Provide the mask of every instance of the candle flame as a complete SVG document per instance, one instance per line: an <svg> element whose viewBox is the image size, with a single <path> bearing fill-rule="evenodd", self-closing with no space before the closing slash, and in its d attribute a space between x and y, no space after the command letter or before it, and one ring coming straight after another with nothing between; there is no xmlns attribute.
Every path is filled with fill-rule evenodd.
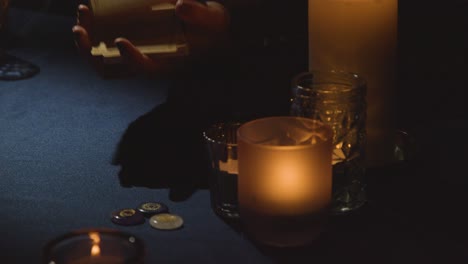
<svg viewBox="0 0 468 264"><path fill-rule="evenodd" d="M88 234L89 238L93 241L93 244L99 244L100 242L100 237L98 232L91 232Z"/></svg>
<svg viewBox="0 0 468 264"><path fill-rule="evenodd" d="M100 247L98 244L94 244L91 249L91 256L99 256L101 252Z"/></svg>
<svg viewBox="0 0 468 264"><path fill-rule="evenodd" d="M91 239L93 244L91 250L91 256L99 256L101 252L101 250L99 244L101 240L98 232L90 232L88 235L90 239Z"/></svg>

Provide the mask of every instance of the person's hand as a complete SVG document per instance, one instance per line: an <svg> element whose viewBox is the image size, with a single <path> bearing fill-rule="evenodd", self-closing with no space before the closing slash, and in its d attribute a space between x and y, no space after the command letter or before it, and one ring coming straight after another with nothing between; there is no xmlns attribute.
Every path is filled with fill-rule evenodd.
<svg viewBox="0 0 468 264"><path fill-rule="evenodd" d="M112 75L122 76L123 73L139 72L143 72L154 76L158 76L172 71L179 66L181 58L177 58L153 59L142 53L124 36L115 39L115 43L124 59L124 63L115 65L104 65L101 58L93 57L90 52L92 47L91 37L90 34L93 22L93 18L91 10L85 5L79 5L78 10L77 23L72 29L78 49L83 55L91 60L91 62L101 74L105 76ZM229 15L224 6L217 2L212 1L208 1L204 4L194 0L169 0L176 5L176 15L184 22L186 30L186 37L190 47L190 52L192 55L205 54L224 40L229 24Z"/></svg>

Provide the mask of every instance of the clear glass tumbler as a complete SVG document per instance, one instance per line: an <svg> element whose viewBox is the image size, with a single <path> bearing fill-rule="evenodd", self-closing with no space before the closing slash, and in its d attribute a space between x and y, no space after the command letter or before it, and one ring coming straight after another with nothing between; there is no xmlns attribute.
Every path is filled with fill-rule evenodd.
<svg viewBox="0 0 468 264"><path fill-rule="evenodd" d="M290 114L294 116L306 117L322 121L333 129L334 135L333 143L335 147L332 160L333 168L333 192L331 212L335 214L347 213L361 207L366 202L365 175L366 116L366 81L357 74L331 71L329 72L311 71L298 74L292 81L292 94Z"/></svg>
<svg viewBox="0 0 468 264"><path fill-rule="evenodd" d="M203 135L209 156L211 171L209 178L209 184L211 200L211 205L216 214L224 218L239 218L238 207L238 199L237 190L238 178L237 138L236 132L241 123L237 122L219 122L214 124L204 131Z"/></svg>

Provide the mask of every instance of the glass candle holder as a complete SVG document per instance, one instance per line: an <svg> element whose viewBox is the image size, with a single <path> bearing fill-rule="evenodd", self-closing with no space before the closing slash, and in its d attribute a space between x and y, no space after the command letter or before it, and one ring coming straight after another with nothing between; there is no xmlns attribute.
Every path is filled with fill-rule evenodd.
<svg viewBox="0 0 468 264"><path fill-rule="evenodd" d="M240 218L246 234L262 244L278 247L293 247L307 244L315 240L321 232L328 213L331 200L332 180L332 168L331 164L332 150L332 139L333 133L330 127L321 122L307 118L291 117L271 117L254 120L243 124L237 131L238 147L238 193Z"/></svg>
<svg viewBox="0 0 468 264"><path fill-rule="evenodd" d="M44 248L43 263L46 264L135 264L144 264L145 249L143 241L133 235L119 231L108 229L84 229L71 232L58 237L48 243Z"/></svg>
<svg viewBox="0 0 468 264"><path fill-rule="evenodd" d="M241 123L239 122L220 122L214 124L204 131L203 135L209 156L211 170L209 177L209 181L211 204L212 208L216 214L224 218L238 218L237 178L238 170L238 164L237 145L236 132Z"/></svg>
<svg viewBox="0 0 468 264"><path fill-rule="evenodd" d="M332 213L337 214L348 213L361 207L366 202L365 175L365 155L367 135L366 131L367 109L366 94L367 88L365 80L357 74L335 71L311 71L298 74L292 81L291 115L311 118L322 121L331 127L334 133L333 140L334 147L332 160L333 168L333 184Z"/></svg>

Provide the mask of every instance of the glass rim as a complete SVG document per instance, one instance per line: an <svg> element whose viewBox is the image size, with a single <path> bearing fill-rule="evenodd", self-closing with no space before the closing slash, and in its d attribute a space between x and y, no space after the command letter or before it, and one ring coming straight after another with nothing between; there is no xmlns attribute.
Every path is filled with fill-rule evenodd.
<svg viewBox="0 0 468 264"><path fill-rule="evenodd" d="M308 77L310 78L316 75L321 76L325 76L343 78L343 77L348 81L339 82L341 81L324 81L316 83L317 85L324 84L329 84L331 83L336 84L345 85L358 88L367 86L367 82L366 79L357 73L345 71L335 70L309 70L311 71L306 71L299 73L292 78L292 84L293 88L299 88L305 90L313 90L312 87L306 87L300 84L301 80L302 80Z"/></svg>
<svg viewBox="0 0 468 264"><path fill-rule="evenodd" d="M232 146L237 146L237 143L230 143L223 141L215 139L212 135L209 135L210 132L214 130L219 130L221 125L222 126L237 127L236 131L242 124L241 122L233 121L231 122L218 122L213 124L203 131L202 134L205 140L215 144L221 145ZM237 135L237 130L236 133L236 137Z"/></svg>
<svg viewBox="0 0 468 264"><path fill-rule="evenodd" d="M254 145L259 148L281 150L298 150L315 147L315 144L289 145L267 145L261 144L254 142L248 137L242 134L242 130L246 127L256 123L274 119L294 119L307 120L307 122L311 122L318 125L317 128L322 128L326 130L327 136L326 140L331 142L330 146L333 147L333 130L330 126L323 122L319 120L311 118L295 116L273 116L267 117L252 120L241 125L237 131L237 135L238 141L241 140L246 143L250 145Z"/></svg>

